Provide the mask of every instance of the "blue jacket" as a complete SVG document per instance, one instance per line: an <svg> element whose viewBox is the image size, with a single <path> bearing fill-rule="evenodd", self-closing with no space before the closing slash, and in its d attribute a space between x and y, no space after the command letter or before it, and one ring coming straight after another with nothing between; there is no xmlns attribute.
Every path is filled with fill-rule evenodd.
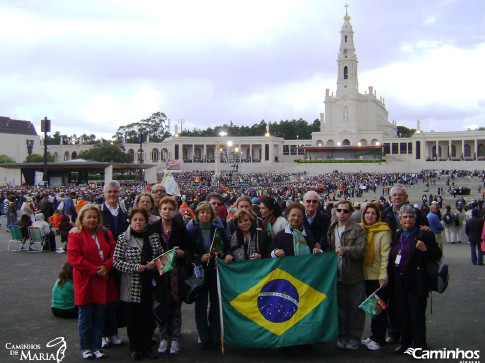
<svg viewBox="0 0 485 363"><path fill-rule="evenodd" d="M444 230L444 226L442 225L438 216L432 212L430 212L427 216L431 230L433 233L437 234L441 233L442 230Z"/></svg>

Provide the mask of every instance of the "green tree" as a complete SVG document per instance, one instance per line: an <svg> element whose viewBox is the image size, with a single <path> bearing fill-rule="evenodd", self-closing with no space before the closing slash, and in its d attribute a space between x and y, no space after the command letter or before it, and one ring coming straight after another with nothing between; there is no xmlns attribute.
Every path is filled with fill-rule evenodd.
<svg viewBox="0 0 485 363"><path fill-rule="evenodd" d="M1 155L0 156L0 164L8 163L12 163L15 161L8 156L3 154Z"/></svg>
<svg viewBox="0 0 485 363"><path fill-rule="evenodd" d="M24 162L44 162L44 156L42 155L36 154L32 154L27 156ZM47 156L47 161L49 162L53 162L54 160L54 158L48 151Z"/></svg>
<svg viewBox="0 0 485 363"><path fill-rule="evenodd" d="M152 114L149 118L132 123L126 126L120 126L113 138L120 141L126 140L129 143L139 143L139 135L143 134L146 141L148 135L150 142L160 142L170 136L168 123L166 115L160 111Z"/></svg>
<svg viewBox="0 0 485 363"><path fill-rule="evenodd" d="M413 135L416 131L416 129L411 129L404 126L397 126L397 136L403 138L408 138L413 136Z"/></svg>
<svg viewBox="0 0 485 363"><path fill-rule="evenodd" d="M91 148L89 150L80 152L78 155L78 159L92 160L102 162L115 162L117 163L132 162L132 156L126 154L123 146L120 141L110 142L103 139L100 143L96 144Z"/></svg>

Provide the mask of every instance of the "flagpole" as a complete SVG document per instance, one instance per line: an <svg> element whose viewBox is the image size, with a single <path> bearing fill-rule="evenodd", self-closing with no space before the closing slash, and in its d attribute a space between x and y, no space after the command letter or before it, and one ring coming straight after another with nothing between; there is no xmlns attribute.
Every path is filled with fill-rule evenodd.
<svg viewBox="0 0 485 363"><path fill-rule="evenodd" d="M217 228L214 232L213 238L210 246L209 253L210 254L212 250L216 234ZM207 261L207 266L209 266L210 258Z"/></svg>
<svg viewBox="0 0 485 363"><path fill-rule="evenodd" d="M219 301L219 310L220 318L221 338L221 353L224 354L224 332L223 315L221 293L220 284L219 273L218 268L216 263L216 266L217 286Z"/></svg>

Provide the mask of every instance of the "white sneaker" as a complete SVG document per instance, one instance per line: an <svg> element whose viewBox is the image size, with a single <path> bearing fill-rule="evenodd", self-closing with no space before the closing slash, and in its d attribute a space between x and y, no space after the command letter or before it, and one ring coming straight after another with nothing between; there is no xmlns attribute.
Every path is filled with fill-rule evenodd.
<svg viewBox="0 0 485 363"><path fill-rule="evenodd" d="M97 350L92 353L94 357L98 359L102 359L106 358L106 354L101 350Z"/></svg>
<svg viewBox="0 0 485 363"><path fill-rule="evenodd" d="M85 359L91 359L93 358L93 354L91 350L87 349L82 351L82 358Z"/></svg>
<svg viewBox="0 0 485 363"><path fill-rule="evenodd" d="M345 338L340 338L337 340L336 347L339 349L346 349L347 341L347 339Z"/></svg>
<svg viewBox="0 0 485 363"><path fill-rule="evenodd" d="M361 340L361 344L367 347L370 342L372 342L372 339L370 338L368 338L364 340Z"/></svg>
<svg viewBox="0 0 485 363"><path fill-rule="evenodd" d="M376 351L382 349L382 345L381 347L377 342L371 340L371 342L370 343L366 345L368 350Z"/></svg>
<svg viewBox="0 0 485 363"><path fill-rule="evenodd" d="M180 351L179 343L178 340L174 339L173 339L171 344L170 353L171 354L178 354Z"/></svg>
<svg viewBox="0 0 485 363"><path fill-rule="evenodd" d="M109 339L111 343L111 344L115 345L119 345L123 344L123 339L118 336L119 335L113 335L115 336L111 336Z"/></svg>
<svg viewBox="0 0 485 363"><path fill-rule="evenodd" d="M166 339L162 339L164 340L161 340L158 350L158 353L161 354L165 354L167 352L168 346L168 340Z"/></svg>
<svg viewBox="0 0 485 363"><path fill-rule="evenodd" d="M106 337L102 337L102 341L101 346L103 348L109 348L110 346L110 338Z"/></svg>

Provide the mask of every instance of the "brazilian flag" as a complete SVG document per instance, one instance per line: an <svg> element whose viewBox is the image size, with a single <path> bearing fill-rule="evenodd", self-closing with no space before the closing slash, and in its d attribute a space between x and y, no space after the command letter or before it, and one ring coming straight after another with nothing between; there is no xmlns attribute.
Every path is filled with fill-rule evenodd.
<svg viewBox="0 0 485 363"><path fill-rule="evenodd" d="M253 348L273 348L321 342L336 339L338 335L338 319L336 285L337 265L337 255L333 252L315 255L293 256L281 258L269 258L225 264L223 260L218 260L219 295L222 308L222 319L224 344Z"/></svg>

